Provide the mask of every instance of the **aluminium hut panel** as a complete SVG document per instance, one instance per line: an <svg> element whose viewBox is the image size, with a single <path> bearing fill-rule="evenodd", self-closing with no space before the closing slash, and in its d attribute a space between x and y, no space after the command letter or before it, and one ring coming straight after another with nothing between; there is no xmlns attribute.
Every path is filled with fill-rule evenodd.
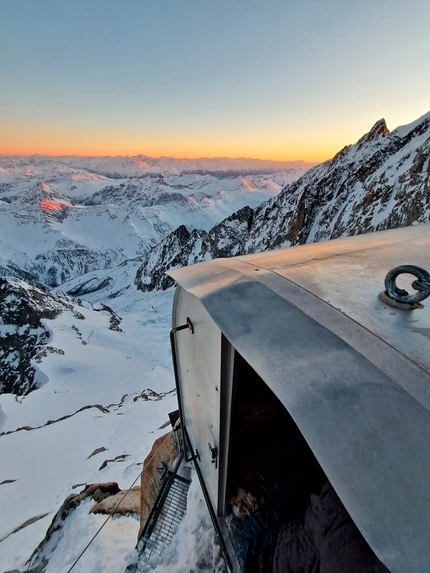
<svg viewBox="0 0 430 573"><path fill-rule="evenodd" d="M199 464L213 507L217 508L218 494L219 468L212 460L209 444L214 448L219 448L220 396L221 342L221 332L198 299L183 289L178 289L175 294L174 311L174 326L186 324L188 316L191 320L193 325L194 333L187 329L177 332L175 336L178 360L178 370L182 401L182 411L184 418L184 424L189 436L193 449L193 453L198 450L200 458Z"/></svg>
<svg viewBox="0 0 430 573"><path fill-rule="evenodd" d="M300 284L300 255L292 248L277 252L203 263L170 273L184 288L197 297L228 340L263 379L291 414L353 519L377 555L393 573L422 573L430 571L430 489L427 484L430 473L430 376L426 369L408 358L391 344L349 316L344 309L339 309ZM423 229L399 231L341 240L297 249L306 253L305 265L314 259L328 265L329 258L333 264L368 245L366 257L385 267L385 246L395 243L400 257L403 244L415 240ZM282 265L270 263L270 269L263 268L265 258L275 260L279 255L296 258L290 269L298 269L293 281L277 271ZM364 290L370 305L379 303L371 289ZM401 257L399 264L410 262Z"/></svg>
<svg viewBox="0 0 430 573"><path fill-rule="evenodd" d="M401 353L430 372L430 299L424 302L424 309L409 311L401 311L389 307L379 299L378 294L384 290L384 279L389 270L403 264L411 264L421 267L430 272L430 225L421 225L402 229L330 241L272 252L269 256L264 253L242 257L238 259L259 268L269 270L288 279L345 314L397 349ZM414 278L409 275L410 281L404 282L402 277L398 277L398 284L412 293L411 283Z"/></svg>

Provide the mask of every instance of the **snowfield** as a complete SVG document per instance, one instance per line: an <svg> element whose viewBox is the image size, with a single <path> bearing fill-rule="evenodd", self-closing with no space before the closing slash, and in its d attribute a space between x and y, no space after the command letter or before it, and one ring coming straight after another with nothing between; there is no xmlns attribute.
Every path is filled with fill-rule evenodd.
<svg viewBox="0 0 430 573"><path fill-rule="evenodd" d="M50 353L38 366L45 382L42 387L24 397L7 394L0 395L0 457L3 462L0 467L0 571L28 569L27 561L44 536L54 516L67 496L82 490L85 484L116 481L121 489L128 489L140 475L143 461L149 453L156 438L165 434L167 429L160 429L168 420L168 412L178 409L170 357L169 336L173 288L166 292L144 294L129 288L121 299L115 299L115 311L123 316L120 326L122 332L109 330L110 313L94 309L89 301L78 307L85 319L79 320L70 312L64 312L54 320L44 320L44 324L52 333L51 346L64 350L64 354ZM77 572L122 572L133 557L139 526L138 515L113 517L73 569ZM85 500L65 521L57 543L48 544L49 563L46 573L66 573L107 516L88 514L92 502ZM199 486L196 479L190 494L196 508L190 523L184 525L189 535L194 537L201 525L206 547L214 548L214 535ZM175 561L175 570L166 565L168 571L185 571L205 554L203 548L197 555L184 550L184 542L195 547L195 541L187 541L185 532L179 544L171 548L169 559ZM105 460L113 460L118 456L123 456L100 469ZM98 447L106 450L89 458ZM219 560L215 548L214 558Z"/></svg>

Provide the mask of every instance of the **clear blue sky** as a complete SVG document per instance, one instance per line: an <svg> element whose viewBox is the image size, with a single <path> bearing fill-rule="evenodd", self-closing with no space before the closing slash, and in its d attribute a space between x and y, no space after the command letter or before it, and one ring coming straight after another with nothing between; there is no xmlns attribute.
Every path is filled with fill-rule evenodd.
<svg viewBox="0 0 430 573"><path fill-rule="evenodd" d="M411 121L430 110L430 0L363 0L359 3L348 0L262 0L0 0L0 153L148 154L190 157L222 155L285 159L323 160L368 131L376 120L385 117L390 129Z"/></svg>

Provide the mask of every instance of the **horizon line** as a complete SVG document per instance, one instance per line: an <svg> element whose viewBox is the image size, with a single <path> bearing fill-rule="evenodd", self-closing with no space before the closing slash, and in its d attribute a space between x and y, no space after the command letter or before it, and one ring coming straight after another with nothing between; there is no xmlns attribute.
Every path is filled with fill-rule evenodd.
<svg viewBox="0 0 430 573"><path fill-rule="evenodd" d="M140 153L134 155L128 154L123 155L119 154L115 155L103 154L98 155L88 154L77 154L73 153L69 154L65 153L58 154L32 153L4 153L0 152L0 157L24 157L29 158L33 157L60 158L66 157L89 158L129 158L131 159L144 157L144 158L156 160L165 159L173 159L179 161L217 160L246 161L254 161L276 163L297 163L316 164L321 162L315 161L308 161L301 159L288 160L272 159L263 159L256 157L250 157L240 156L236 157L224 156L214 156L184 157L176 157L172 155L161 155L157 157Z"/></svg>

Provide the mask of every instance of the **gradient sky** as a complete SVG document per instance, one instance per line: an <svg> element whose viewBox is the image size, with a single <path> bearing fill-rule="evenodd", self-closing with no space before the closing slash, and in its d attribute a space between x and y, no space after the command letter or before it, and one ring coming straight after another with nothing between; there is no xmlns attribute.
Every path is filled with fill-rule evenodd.
<svg viewBox="0 0 430 573"><path fill-rule="evenodd" d="M236 156L268 159L321 161L332 156L345 145L354 142L384 116L390 129L414 120L430 110L430 0L256 0L0 0L0 154L146 155L183 157Z"/></svg>

